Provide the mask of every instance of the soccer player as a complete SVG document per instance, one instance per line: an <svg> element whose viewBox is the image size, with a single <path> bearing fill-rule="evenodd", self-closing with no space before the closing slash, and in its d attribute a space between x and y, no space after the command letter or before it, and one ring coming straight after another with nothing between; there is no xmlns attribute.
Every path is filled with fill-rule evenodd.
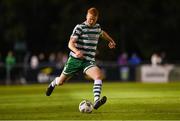
<svg viewBox="0 0 180 121"><path fill-rule="evenodd" d="M76 26L73 31L68 44L69 49L71 50L69 56L68 61L67 61L63 70L60 76L55 78L50 84L47 89L46 94L48 96L50 96L56 85L62 85L65 81L69 79L76 73L81 70L83 70L84 74L85 74L94 80L93 92L94 94L94 109L97 109L106 102L107 98L108 97L104 96L100 98L102 83L103 76L102 72L98 66L96 66L95 61L95 57L97 45L100 37L109 42L108 46L112 49L113 48L115 48L116 44L112 38L104 31L103 31L98 23L96 23L98 19L99 13L97 9L93 7L87 10L86 21L80 24L76 25Z"/></svg>

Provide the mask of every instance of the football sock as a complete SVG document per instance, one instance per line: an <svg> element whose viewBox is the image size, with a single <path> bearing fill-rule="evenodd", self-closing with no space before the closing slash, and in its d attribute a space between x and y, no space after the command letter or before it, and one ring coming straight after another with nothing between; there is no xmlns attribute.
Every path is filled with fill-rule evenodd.
<svg viewBox="0 0 180 121"><path fill-rule="evenodd" d="M58 85L58 83L59 77L56 77L51 83L51 84L53 87Z"/></svg>
<svg viewBox="0 0 180 121"><path fill-rule="evenodd" d="M102 80L96 80L95 79L93 88L94 98L94 102L95 102L100 99L101 90L102 84Z"/></svg>

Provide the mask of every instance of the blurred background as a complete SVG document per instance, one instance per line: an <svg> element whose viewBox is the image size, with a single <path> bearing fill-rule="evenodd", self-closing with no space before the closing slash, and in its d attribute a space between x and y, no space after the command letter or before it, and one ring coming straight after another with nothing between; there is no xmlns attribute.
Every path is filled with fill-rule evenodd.
<svg viewBox="0 0 180 121"><path fill-rule="evenodd" d="M100 16L98 21L103 29L109 33L117 43L117 48L112 50L108 49L107 42L100 40L97 55L97 63L103 70L109 80L116 80L127 81L131 80L135 81L144 80L142 75L150 68L153 69L144 76L151 77L156 78L158 81L165 78L166 81L179 79L180 72L178 66L180 62L180 50L178 42L179 41L180 1L178 0L115 0L111 1L107 0L27 0L1 0L0 3L0 84L21 84L41 82L47 82L52 79L60 73L64 64L68 57L69 50L67 46L72 31L76 24L82 23L85 19L87 9L91 7L95 7L100 11ZM160 71L156 72L158 67L160 67ZM153 64L157 68L151 68ZM82 79L77 76L78 81Z"/></svg>

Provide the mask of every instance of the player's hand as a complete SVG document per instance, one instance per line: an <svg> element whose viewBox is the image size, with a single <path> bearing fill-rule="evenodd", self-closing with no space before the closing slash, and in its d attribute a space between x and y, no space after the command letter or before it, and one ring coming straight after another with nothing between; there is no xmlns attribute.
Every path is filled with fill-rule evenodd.
<svg viewBox="0 0 180 121"><path fill-rule="evenodd" d="M113 40L112 42L109 42L108 46L110 46L108 47L112 49L115 48L116 44Z"/></svg>
<svg viewBox="0 0 180 121"><path fill-rule="evenodd" d="M75 54L77 58L82 58L80 59L84 58L83 53L82 52L78 50L78 51L75 52Z"/></svg>

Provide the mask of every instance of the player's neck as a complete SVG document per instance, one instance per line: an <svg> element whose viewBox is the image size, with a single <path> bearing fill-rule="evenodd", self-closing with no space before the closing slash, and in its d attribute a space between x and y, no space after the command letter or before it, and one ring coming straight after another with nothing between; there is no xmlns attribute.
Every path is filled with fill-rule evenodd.
<svg viewBox="0 0 180 121"><path fill-rule="evenodd" d="M96 22L95 24L90 24L86 21L85 20L85 24L90 27L91 27L95 26Z"/></svg>

